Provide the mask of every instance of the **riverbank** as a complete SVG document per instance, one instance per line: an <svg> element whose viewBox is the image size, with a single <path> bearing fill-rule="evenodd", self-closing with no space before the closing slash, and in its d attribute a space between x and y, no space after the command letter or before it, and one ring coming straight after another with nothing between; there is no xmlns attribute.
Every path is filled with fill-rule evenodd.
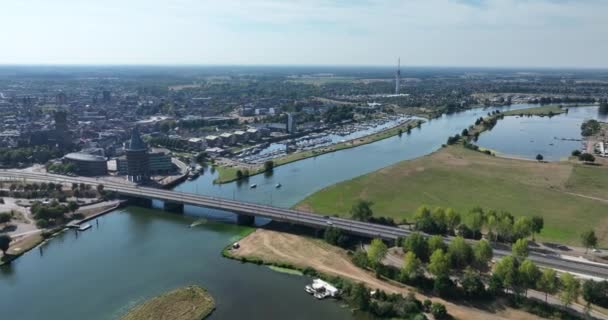
<svg viewBox="0 0 608 320"><path fill-rule="evenodd" d="M289 266L293 268L302 270L313 269L325 275L336 276L355 282L362 282L371 289L379 289L389 293L396 293L405 295L411 291L417 290L399 283L386 281L379 279L371 272L359 268L352 263L347 251L338 247L331 246L322 240L294 234L264 229L259 229L239 241L240 248L235 250L227 250L225 254L234 259L254 263L280 266L284 267ZM416 293L417 298L421 300L428 299L444 304L447 308L450 315L457 319L541 319L530 314L504 306L494 304L487 306L487 310L478 308L454 304L445 300Z"/></svg>
<svg viewBox="0 0 608 320"><path fill-rule="evenodd" d="M275 167L317 156L342 150L353 148L382 140L401 134L407 134L408 131L418 126L424 122L423 120L411 119L402 124L367 136L327 146L299 152L292 153L272 160ZM213 182L217 184L222 184L232 182L237 180L237 171L240 169L236 167L229 167L217 166L218 176ZM265 172L265 167L261 164L258 166L249 166L245 169L249 170L249 176L260 174Z"/></svg>
<svg viewBox="0 0 608 320"><path fill-rule="evenodd" d="M203 288L196 286L187 286L189 287L180 288L164 294L147 301L131 310L120 319L125 320L147 320L152 319L165 320L200 320L205 318L211 314L215 308L215 303L213 297Z"/></svg>
<svg viewBox="0 0 608 320"><path fill-rule="evenodd" d="M538 239L579 245L580 235L585 230L594 229L602 246L608 245L608 218L605 213L608 190L608 167L592 166L567 161L545 163L502 158L487 155L481 152L465 149L461 144L443 148L429 155L417 159L404 161L368 174L325 188L311 195L295 206L299 209L325 214L349 217L350 208L359 198L374 202L372 208L376 217L389 217L398 221L412 218L416 209L422 205L449 207L463 213L477 206L498 211L508 211L516 216L527 215L539 215L544 217L544 227Z"/></svg>
<svg viewBox="0 0 608 320"><path fill-rule="evenodd" d="M92 220L117 209L123 204L121 201L111 201L107 203L100 202L79 208L77 212L83 215L83 218L79 220L73 220L68 224L48 229L39 229L14 237L5 256L0 251L0 266L11 262L40 245L57 234L61 232L71 225L77 225Z"/></svg>

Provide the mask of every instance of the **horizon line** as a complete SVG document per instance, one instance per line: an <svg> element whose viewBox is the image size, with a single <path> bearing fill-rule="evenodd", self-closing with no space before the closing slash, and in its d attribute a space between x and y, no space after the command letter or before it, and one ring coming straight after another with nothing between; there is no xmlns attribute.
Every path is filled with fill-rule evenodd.
<svg viewBox="0 0 608 320"><path fill-rule="evenodd" d="M214 64L192 63L145 63L141 64L137 63L0 63L0 68L7 67L305 67L317 67L352 68L394 68L393 64L295 64ZM527 66L523 65L519 66L486 66L464 65L401 65L402 68L426 68L431 69L435 68L456 69L502 69L506 70L517 69L552 70L585 70L608 71L608 66Z"/></svg>

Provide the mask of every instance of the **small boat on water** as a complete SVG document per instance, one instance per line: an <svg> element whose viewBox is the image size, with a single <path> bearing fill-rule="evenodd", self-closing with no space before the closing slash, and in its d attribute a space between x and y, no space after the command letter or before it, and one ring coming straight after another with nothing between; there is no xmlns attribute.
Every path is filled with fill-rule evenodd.
<svg viewBox="0 0 608 320"><path fill-rule="evenodd" d="M92 226L89 224L83 224L85 225L80 225L78 229L78 231L85 231L91 228Z"/></svg>
<svg viewBox="0 0 608 320"><path fill-rule="evenodd" d="M310 294L314 294L315 293L315 289L313 289L311 285L306 285L305 287L305 291Z"/></svg>
<svg viewBox="0 0 608 320"><path fill-rule="evenodd" d="M257 184L251 184L250 187L252 189L257 188Z"/></svg>
<svg viewBox="0 0 608 320"><path fill-rule="evenodd" d="M282 186L282 184L281 183L277 183L275 186L275 188L281 188Z"/></svg>

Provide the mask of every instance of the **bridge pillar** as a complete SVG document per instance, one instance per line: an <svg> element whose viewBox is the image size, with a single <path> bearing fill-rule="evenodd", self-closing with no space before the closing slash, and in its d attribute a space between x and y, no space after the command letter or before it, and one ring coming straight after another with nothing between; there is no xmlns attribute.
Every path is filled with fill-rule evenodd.
<svg viewBox="0 0 608 320"><path fill-rule="evenodd" d="M152 201L151 199L143 198L131 197L127 197L128 204L130 205L142 207L147 208L152 208Z"/></svg>
<svg viewBox="0 0 608 320"><path fill-rule="evenodd" d="M165 201L164 204L164 210L168 212L177 213L183 213L184 211L184 205L181 203L180 203Z"/></svg>
<svg viewBox="0 0 608 320"><path fill-rule="evenodd" d="M253 225L255 221L255 217L253 216L241 214L237 214L237 224L242 225Z"/></svg>

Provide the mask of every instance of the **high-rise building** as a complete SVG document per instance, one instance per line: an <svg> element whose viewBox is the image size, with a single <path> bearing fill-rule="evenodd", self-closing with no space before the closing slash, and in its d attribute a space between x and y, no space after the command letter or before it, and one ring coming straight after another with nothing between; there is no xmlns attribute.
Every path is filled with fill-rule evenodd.
<svg viewBox="0 0 608 320"><path fill-rule="evenodd" d="M125 144L125 149L127 164L127 180L137 182L146 181L149 177L149 159L148 148L141 138L138 128L136 126L132 131L131 139Z"/></svg>
<svg viewBox="0 0 608 320"><path fill-rule="evenodd" d="M111 92L106 90L105 89L102 93L102 102L105 103L110 103L111 101Z"/></svg>
<svg viewBox="0 0 608 320"><path fill-rule="evenodd" d="M65 148L71 144L71 139L69 129L68 131L67 115L66 111L55 111L54 115L55 127L55 141L57 145L61 148Z"/></svg>
<svg viewBox="0 0 608 320"><path fill-rule="evenodd" d="M296 119L294 114L292 113L287 113L287 122L286 127L287 133L293 134L294 133L297 131L296 124Z"/></svg>
<svg viewBox="0 0 608 320"><path fill-rule="evenodd" d="M56 104L59 105L63 105L67 104L67 95L63 92L61 92L56 95Z"/></svg>
<svg viewBox="0 0 608 320"><path fill-rule="evenodd" d="M395 86L395 94L398 95L399 95L400 83L400 78L401 74L400 69L400 58L398 58L398 64L396 73Z"/></svg>

